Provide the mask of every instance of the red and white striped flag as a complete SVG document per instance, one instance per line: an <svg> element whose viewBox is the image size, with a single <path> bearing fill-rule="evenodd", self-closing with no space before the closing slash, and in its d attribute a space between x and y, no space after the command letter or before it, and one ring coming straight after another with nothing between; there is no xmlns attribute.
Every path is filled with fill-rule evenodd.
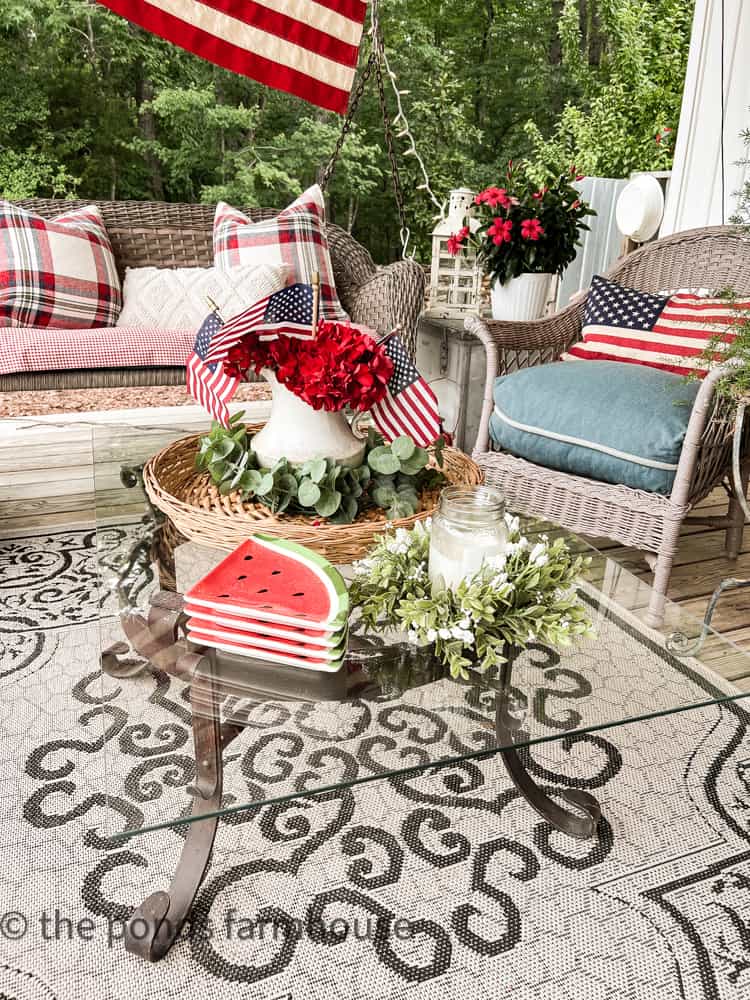
<svg viewBox="0 0 750 1000"><path fill-rule="evenodd" d="M317 106L342 114L346 112L355 74L367 4L362 0L199 0L99 0L109 9L147 30L211 62L273 88L293 94Z"/></svg>
<svg viewBox="0 0 750 1000"><path fill-rule="evenodd" d="M206 364L225 360L229 350L233 347L247 334L256 328L265 317L269 304L277 293L273 293L262 298L247 309L224 322L220 321L218 328L212 328L206 353L203 359ZM213 315L218 317L218 313L214 312ZM196 351L198 349L196 340Z"/></svg>
<svg viewBox="0 0 750 1000"><path fill-rule="evenodd" d="M750 311L750 300L735 301L720 297L705 297L689 292L679 292L672 295L657 295L622 286L602 276L594 275L587 298L581 340L573 345L562 356L562 360L602 360L639 364L679 374L695 374L703 378L707 373L707 350L715 351L718 361L724 346L735 340L739 318Z"/></svg>
<svg viewBox="0 0 750 1000"><path fill-rule="evenodd" d="M273 340L282 335L312 340L313 302L313 288L309 285L296 282L260 299L246 310L224 322L215 309L205 320L198 331L193 351L187 362L187 383L190 394L226 427L229 421L228 404L240 383L240 379L225 373L224 366L228 353L244 336L253 333L261 340Z"/></svg>
<svg viewBox="0 0 750 1000"><path fill-rule="evenodd" d="M188 390L195 400L225 427L229 426L228 404L234 395L240 383L240 379L226 374L224 370L224 359L229 348L225 343L220 352L221 356L209 362L209 356L216 340L221 334L223 326L222 320L214 310L203 322L197 334L194 349L186 364L187 373L186 377Z"/></svg>
<svg viewBox="0 0 750 1000"><path fill-rule="evenodd" d="M393 363L393 370L385 395L371 410L373 421L384 438L389 442L402 435L409 435L418 446L425 447L432 445L441 433L441 422L436 395L420 375L398 336L392 334L385 343L385 351Z"/></svg>

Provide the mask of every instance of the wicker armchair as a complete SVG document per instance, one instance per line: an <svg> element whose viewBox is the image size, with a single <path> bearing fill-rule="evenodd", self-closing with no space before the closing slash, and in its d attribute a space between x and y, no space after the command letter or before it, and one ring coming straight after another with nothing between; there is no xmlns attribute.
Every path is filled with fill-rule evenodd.
<svg viewBox="0 0 750 1000"><path fill-rule="evenodd" d="M212 205L123 201L119 202L95 202L101 210L112 244L121 278L126 267L208 267L213 263L212 235L214 210ZM328 236L336 285L342 304L354 320L384 333L401 324L405 346L414 354L417 322L423 307L425 278L423 270L415 261L405 260L386 266L376 266L367 250L343 229L329 224ZM162 367L158 368L119 368L20 373L0 376L0 390L105 387L180 384L185 382L185 368ZM52 217L67 209L92 202L28 199L17 204L44 217ZM271 217L278 213L272 209L249 209L246 214L255 219Z"/></svg>
<svg viewBox="0 0 750 1000"><path fill-rule="evenodd" d="M715 393L716 383L726 370L714 369L702 384L693 407L671 495L665 496L600 482L542 467L502 452L490 450L489 421L493 408L493 389L495 376L554 361L580 337L585 298L554 315L536 322L484 321L477 317L467 318L465 326L486 346L487 366L484 405L474 455L488 482L502 489L513 509L555 522L574 532L595 537L604 536L641 550L654 572L652 599L648 611L648 622L657 627L663 622L665 598L681 526L686 520L726 527L726 555L736 559L741 543L744 517L728 483L730 509L724 518L689 517L690 510L726 479L730 470L734 423L731 403ZM622 259L609 271L607 276L625 285L649 292L688 287L722 288L729 286L740 292L750 292L750 241L731 226L688 231L654 242ZM746 490L747 466L742 477Z"/></svg>

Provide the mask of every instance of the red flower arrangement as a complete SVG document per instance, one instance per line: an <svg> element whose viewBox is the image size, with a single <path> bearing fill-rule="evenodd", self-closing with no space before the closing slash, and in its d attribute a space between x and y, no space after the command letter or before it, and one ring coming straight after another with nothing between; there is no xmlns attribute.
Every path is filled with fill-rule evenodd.
<svg viewBox="0 0 750 1000"><path fill-rule="evenodd" d="M448 239L448 251L456 257L469 247L477 250L477 259L484 272L501 285L515 277L527 273L561 273L575 257L581 232L588 229L585 218L596 213L582 200L573 183L584 179L575 166L571 166L569 172L556 176L549 176L543 185L529 175L527 165L515 166L510 160L503 187L490 186L475 196L471 216L478 222L473 233L466 224Z"/></svg>
<svg viewBox="0 0 750 1000"><path fill-rule="evenodd" d="M369 409L385 395L386 387L394 366L382 346L364 329L351 325L320 320L315 338L301 339L284 336L265 343L249 333L228 352L225 371L234 377L244 378L251 369L258 375L264 368L271 369L280 383L316 410L337 411L347 406L363 411Z"/></svg>

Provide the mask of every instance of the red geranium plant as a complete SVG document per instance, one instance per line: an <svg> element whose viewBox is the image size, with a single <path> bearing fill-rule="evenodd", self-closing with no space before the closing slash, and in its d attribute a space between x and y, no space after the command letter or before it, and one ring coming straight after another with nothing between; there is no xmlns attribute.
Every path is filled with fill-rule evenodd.
<svg viewBox="0 0 750 1000"><path fill-rule="evenodd" d="M385 395L386 387L393 370L393 364L383 348L367 330L352 325L320 320L314 339L302 339L284 336L272 341L260 341L254 334L248 334L229 351L225 368L232 376L244 378L251 369L258 375L265 368L273 371L278 381L316 410L338 411L347 406L360 411L368 410Z"/></svg>
<svg viewBox="0 0 750 1000"><path fill-rule="evenodd" d="M477 249L477 258L485 273L502 284L524 273L562 273L575 257L581 231L589 229L584 218L596 214L581 198L572 182L583 179L573 166L568 173L550 179L548 183L541 186L528 178L522 168L515 167L510 161L503 187L491 186L476 195L473 216L481 221L473 235L467 225L449 238L448 249L455 257L470 245Z"/></svg>

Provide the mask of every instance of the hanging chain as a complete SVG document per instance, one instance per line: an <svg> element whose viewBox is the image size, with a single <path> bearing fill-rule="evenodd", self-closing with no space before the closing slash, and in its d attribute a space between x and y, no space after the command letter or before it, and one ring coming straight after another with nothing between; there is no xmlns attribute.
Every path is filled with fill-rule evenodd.
<svg viewBox="0 0 750 1000"><path fill-rule="evenodd" d="M377 82L379 102L384 125L386 145L391 169L393 188L399 216L403 259L407 259L411 233L407 220L405 202L395 149L393 126L400 124L399 138L407 137L409 144L405 154L415 157L423 179L416 189L426 193L439 212L435 219L445 219L447 204L436 197L431 187L425 163L419 153L403 109L401 97L405 91L400 91L396 83L396 73L391 69L386 53L379 21L379 0L371 0L371 50L366 64L354 89L347 114L335 147L321 178L320 185L325 190L329 183L345 141L352 128L354 117L363 95L366 84L374 68ZM384 70L388 77L395 95L398 111L392 122L388 109L385 91Z"/></svg>
<svg viewBox="0 0 750 1000"><path fill-rule="evenodd" d="M320 179L320 185L323 190L327 188L345 142L352 128L355 115L364 93L365 87L374 67L377 56L373 46L351 98L348 111L335 146L328 163Z"/></svg>

